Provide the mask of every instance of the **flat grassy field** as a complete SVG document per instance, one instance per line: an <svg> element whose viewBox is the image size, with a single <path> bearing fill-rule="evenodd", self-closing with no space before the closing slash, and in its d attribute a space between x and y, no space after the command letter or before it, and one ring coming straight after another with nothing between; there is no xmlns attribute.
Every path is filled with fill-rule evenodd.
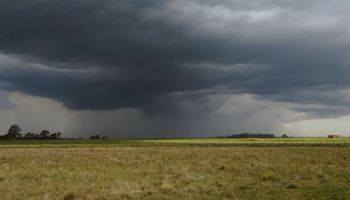
<svg viewBox="0 0 350 200"><path fill-rule="evenodd" d="M98 140L0 140L0 148L19 147L32 147L37 148L38 146L43 147L111 147L115 146L119 147L124 146L152 146L150 147L159 146L269 146L267 147L276 146L350 146L350 137L336 138L332 139L319 137L321 138L273 138L261 139L255 138L239 139L217 138L204 138L182 139L120 139Z"/></svg>
<svg viewBox="0 0 350 200"><path fill-rule="evenodd" d="M293 138L289 139L187 139L161 140L114 140L96 141L78 140L70 141L66 140L58 141L0 141L0 200L56 199L60 200L91 199L107 200L120 199L238 199L246 200L259 199L311 199L320 200L324 199L335 200L350 199L350 140L346 138L335 139L319 138Z"/></svg>

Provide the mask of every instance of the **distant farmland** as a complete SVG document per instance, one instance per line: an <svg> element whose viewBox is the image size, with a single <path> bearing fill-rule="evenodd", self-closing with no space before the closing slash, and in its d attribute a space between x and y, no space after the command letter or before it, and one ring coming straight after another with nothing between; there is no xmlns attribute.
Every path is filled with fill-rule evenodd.
<svg viewBox="0 0 350 200"><path fill-rule="evenodd" d="M199 138L181 139L183 138L175 139L120 139L98 140L0 140L0 148L9 147L38 147L38 145L41 147L85 147L94 146L98 147L105 146L103 147L124 146L187 146L350 146L350 137L338 138L323 138L268 138L267 139L255 138L234 139L230 138Z"/></svg>
<svg viewBox="0 0 350 200"><path fill-rule="evenodd" d="M112 200L117 199L241 199L245 200L260 199L350 199L350 138L329 139L325 138L295 138L279 139L173 139L151 140L71 140L49 141L0 141L0 196L2 200L29 199L55 199L59 200L88 199Z"/></svg>

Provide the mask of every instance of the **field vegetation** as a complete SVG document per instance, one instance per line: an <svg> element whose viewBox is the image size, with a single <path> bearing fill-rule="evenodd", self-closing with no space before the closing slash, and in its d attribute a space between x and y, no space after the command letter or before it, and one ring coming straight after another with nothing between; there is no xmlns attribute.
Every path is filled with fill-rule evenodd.
<svg viewBox="0 0 350 200"><path fill-rule="evenodd" d="M81 140L77 139L71 140L64 139L60 140L0 140L0 148L19 147L38 147L39 144L42 147L102 147L125 146L350 146L350 137L336 138L329 139L329 138L320 137L318 138L237 138L233 139L231 138L195 138L181 139L183 138L175 139L118 139L96 140Z"/></svg>
<svg viewBox="0 0 350 200"><path fill-rule="evenodd" d="M290 138L286 139L195 139L153 140L100 140L20 141L0 141L0 197L4 200L28 200L55 199L59 200L92 199L108 200L119 199L240 199L244 200L259 199L340 199L350 199L350 144L347 138L332 139L322 138Z"/></svg>

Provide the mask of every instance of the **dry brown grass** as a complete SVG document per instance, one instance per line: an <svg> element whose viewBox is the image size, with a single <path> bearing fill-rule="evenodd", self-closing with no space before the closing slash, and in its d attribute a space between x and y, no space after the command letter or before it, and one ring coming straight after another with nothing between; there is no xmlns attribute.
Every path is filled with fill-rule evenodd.
<svg viewBox="0 0 350 200"><path fill-rule="evenodd" d="M342 199L350 198L350 147L205 147L167 146L149 147L72 148L38 148L0 148L0 199L9 200L64 199L68 200L85 199L218 199Z"/></svg>

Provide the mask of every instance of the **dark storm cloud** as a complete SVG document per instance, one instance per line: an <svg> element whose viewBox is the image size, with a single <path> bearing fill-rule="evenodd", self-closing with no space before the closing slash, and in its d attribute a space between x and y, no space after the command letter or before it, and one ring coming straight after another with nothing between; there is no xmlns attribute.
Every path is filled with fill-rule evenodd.
<svg viewBox="0 0 350 200"><path fill-rule="evenodd" d="M75 109L114 109L124 107L135 107L153 110L155 105L165 99L171 108L180 98L171 94L178 92L187 92L191 94L185 98L195 98L199 90L201 95L207 95L207 91L214 91L218 93L251 93L263 98L307 104L317 103L322 105L335 104L345 107L349 102L345 100L334 101L325 95L328 91L324 87L332 87L333 92L349 87L350 81L349 67L350 40L345 22L350 18L344 9L350 6L346 1L336 1L332 3L321 0L307 1L256 1L250 2L237 0L227 1L165 1L149 0L141 1L123 0L119 1L105 0L96 1L86 0L64 0L58 1L48 0L20 1L4 0L0 2L0 52L9 55L16 55L14 59L21 60L13 67L2 63L0 78L1 88L11 91L19 91L35 95L53 98L63 102L69 107ZM31 67L39 63L45 67Z"/></svg>

